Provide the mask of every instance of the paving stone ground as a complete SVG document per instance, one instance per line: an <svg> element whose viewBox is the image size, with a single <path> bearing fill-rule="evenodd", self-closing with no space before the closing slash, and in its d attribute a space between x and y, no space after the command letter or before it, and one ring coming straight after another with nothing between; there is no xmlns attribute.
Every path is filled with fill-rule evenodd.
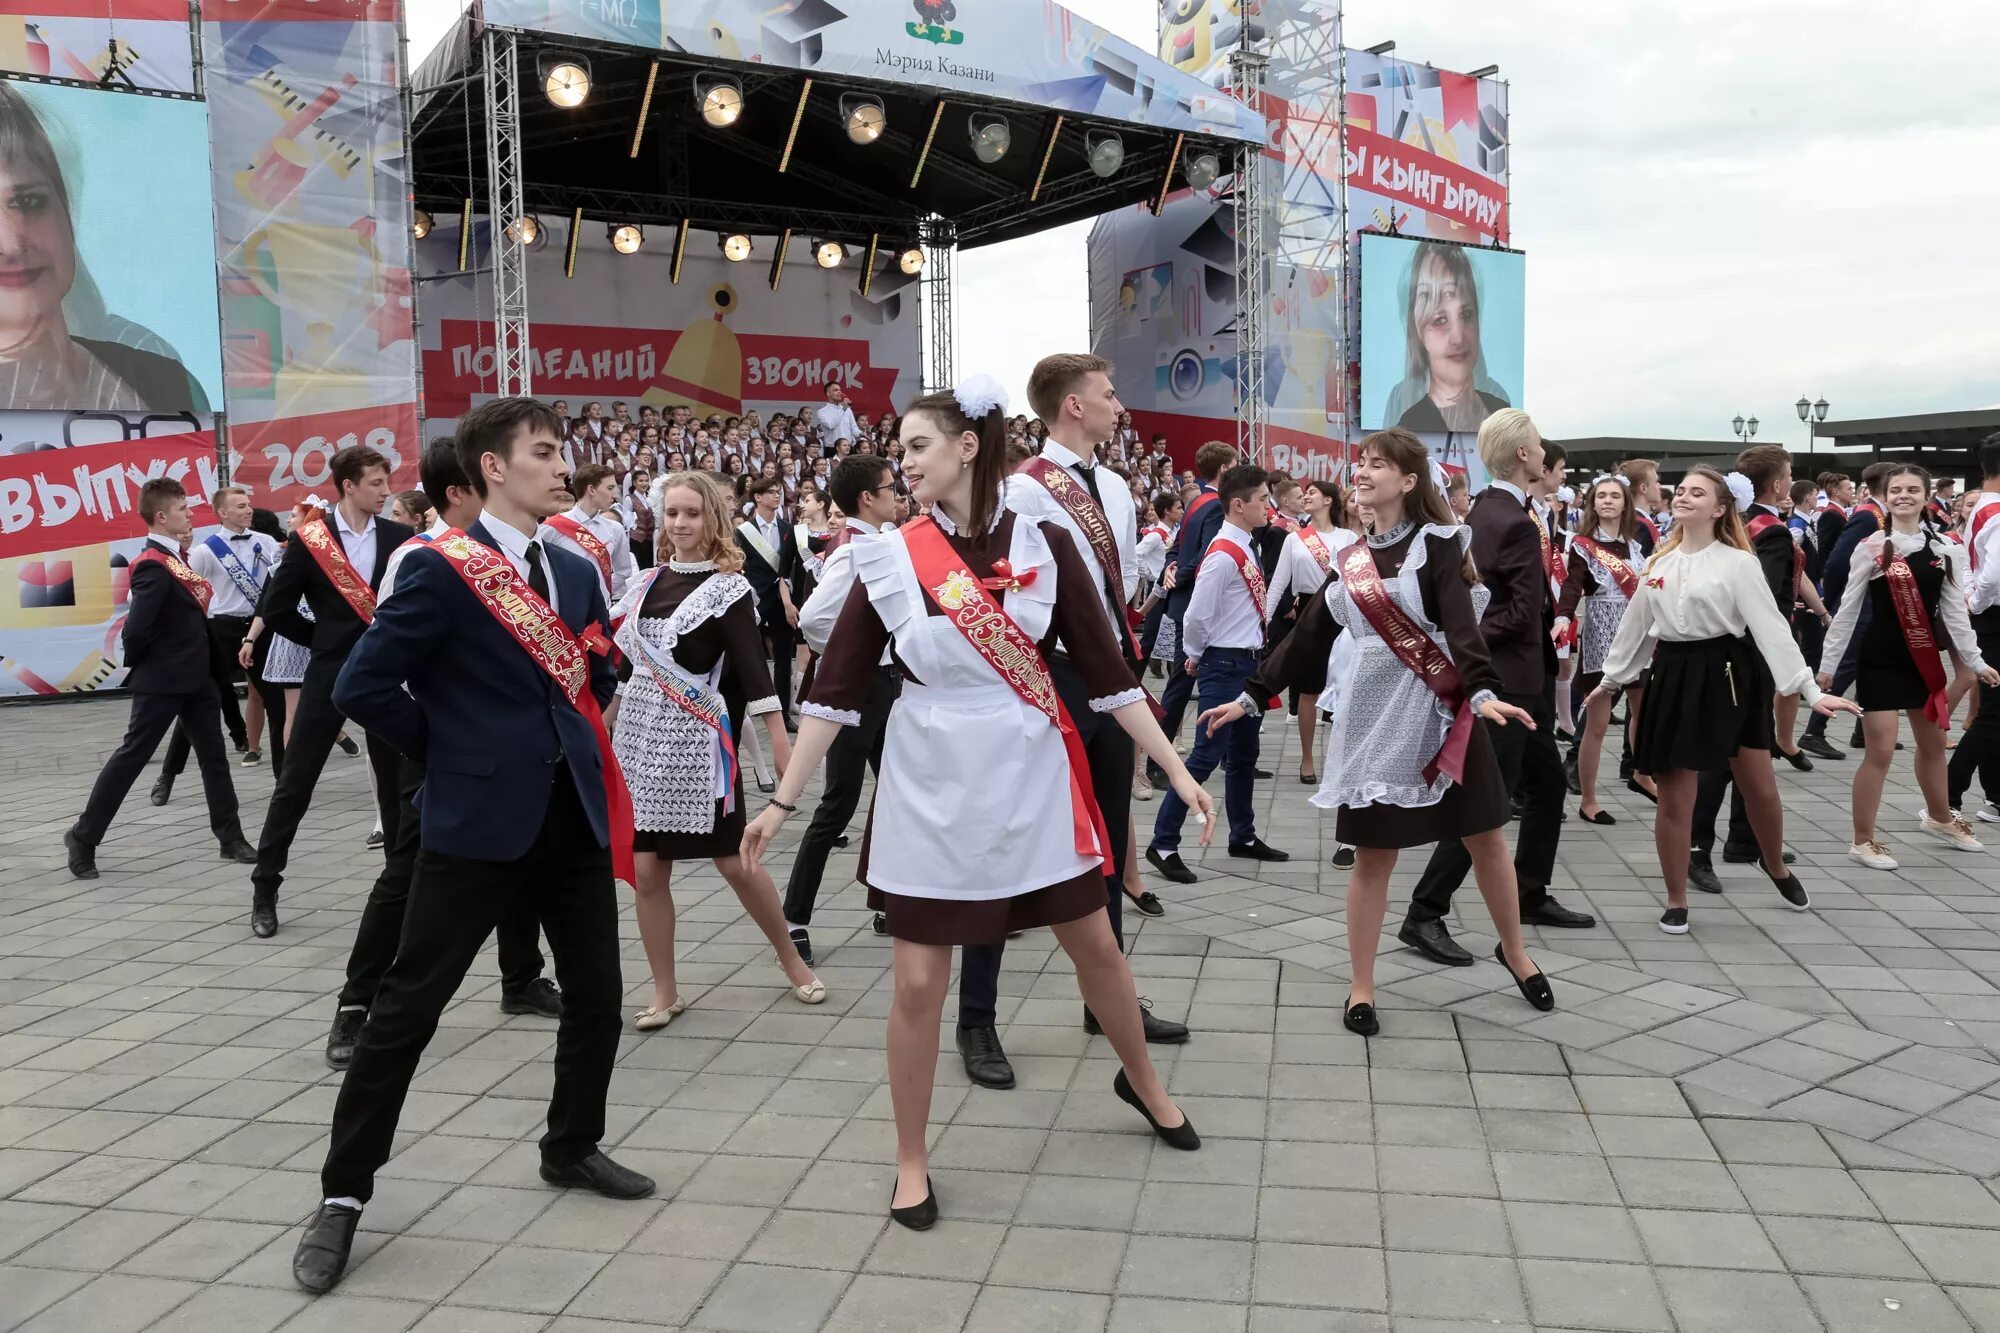
<svg viewBox="0 0 2000 1333"><path fill-rule="evenodd" d="M1209 851L1195 887L1158 884L1168 916L1133 924L1132 967L1159 1012L1193 1024L1195 1040L1154 1054L1206 1141L1194 1156L1158 1147L1108 1089L1115 1065L1104 1039L1085 1036L1067 964L1043 932L1010 944L1000 1020L1021 1084L1009 1093L968 1088L947 1043L937 1082L934 1175L945 1220L921 1237L886 1223L892 1143L882 1049L889 957L852 885L827 895L814 934L831 1000L815 1010L791 1001L763 944L713 870L688 870L677 885L682 986L694 1006L665 1033L626 1036L612 1088L609 1147L660 1180L657 1199L623 1204L548 1190L534 1174L554 1024L500 1014L490 948L443 1018L341 1289L312 1301L288 1277L296 1226L312 1208L337 1076L320 1059L325 1027L372 870L365 763L335 756L296 849L275 941L248 935L246 874L215 859L194 774L161 811L138 788L100 854L103 879L79 885L63 871L60 838L124 723L121 701L0 709L0 1330L70 1330L702 1330L767 1333L878 1329L918 1333L1677 1330L1681 1333L1940 1333L2000 1326L2000 851L1972 856L1920 841L1907 767L1893 777L1881 825L1904 869L1870 872L1845 861L1847 763L1784 776L1789 838L1817 910L1792 914L1749 867L1724 867L1725 897L1695 899L1693 935L1662 936L1649 809L1622 790L1605 793L1616 827L1565 824L1557 894L1603 920L1596 931L1529 933L1562 1007L1546 1017L1524 1006L1497 965L1441 970L1389 943L1381 965L1384 1035L1367 1044L1343 1032L1345 874L1330 868L1331 826L1306 803L1288 725L1268 719L1260 830L1294 860L1265 867ZM1491 953L1491 929L1469 888L1458 929L1475 953ZM270 788L266 768L234 769L253 831ZM622 923L628 997L647 991L629 908ZM1391 895L1403 897L1421 864L1410 856ZM852 853L835 856L829 886L851 874ZM777 848L782 877L800 820Z"/></svg>

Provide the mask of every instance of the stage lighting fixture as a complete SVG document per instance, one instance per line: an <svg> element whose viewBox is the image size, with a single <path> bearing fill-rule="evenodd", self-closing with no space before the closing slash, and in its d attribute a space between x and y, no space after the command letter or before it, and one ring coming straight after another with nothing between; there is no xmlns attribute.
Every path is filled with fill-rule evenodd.
<svg viewBox="0 0 2000 1333"><path fill-rule="evenodd" d="M821 241L815 246L814 255L816 263L823 269L837 268L845 259L845 247L837 241Z"/></svg>
<svg viewBox="0 0 2000 1333"><path fill-rule="evenodd" d="M609 239L614 249L621 254L629 255L637 252L643 244L643 230L638 226L631 223L608 228Z"/></svg>
<svg viewBox="0 0 2000 1333"><path fill-rule="evenodd" d="M430 232L435 224L431 214L423 210L416 210L413 216L412 225L412 231L414 238L420 240L425 238Z"/></svg>
<svg viewBox="0 0 2000 1333"><path fill-rule="evenodd" d="M970 144L978 161L989 165L999 162L1007 153L1011 145L1011 130L1007 118L996 114L973 113L968 120Z"/></svg>
<svg viewBox="0 0 2000 1333"><path fill-rule="evenodd" d="M1214 183L1220 172L1220 164L1217 155L1212 152L1190 152L1185 159L1184 168L1187 183L1194 191L1206 190Z"/></svg>
<svg viewBox="0 0 2000 1333"><path fill-rule="evenodd" d="M925 257L921 248L913 246L901 251L898 257L898 266L905 275L915 276L921 272L925 263Z"/></svg>
<svg viewBox="0 0 2000 1333"><path fill-rule="evenodd" d="M743 92L740 83L728 77L704 75L697 78L694 85L697 104L702 118L710 127L725 128L734 124L740 117L743 107Z"/></svg>
<svg viewBox="0 0 2000 1333"><path fill-rule="evenodd" d="M538 58L538 70L546 96L557 108L572 109L581 105L588 97L591 90L591 69L586 57L570 52L544 51Z"/></svg>
<svg viewBox="0 0 2000 1333"><path fill-rule="evenodd" d="M541 236L542 228L538 218L531 214L514 220L507 228L508 235L523 246L533 246Z"/></svg>
<svg viewBox="0 0 2000 1333"><path fill-rule="evenodd" d="M741 262L750 256L752 248L751 239L744 233L733 233L720 237L720 247L725 258L731 262Z"/></svg>
<svg viewBox="0 0 2000 1333"><path fill-rule="evenodd" d="M854 144L869 145L879 139L886 127L886 110L880 99L873 96L861 94L843 94L840 100L840 112L847 136Z"/></svg>
<svg viewBox="0 0 2000 1333"><path fill-rule="evenodd" d="M1094 174L1101 178L1107 178L1116 174L1124 163L1125 151L1121 136L1113 132L1091 131L1086 136L1086 156L1090 167Z"/></svg>

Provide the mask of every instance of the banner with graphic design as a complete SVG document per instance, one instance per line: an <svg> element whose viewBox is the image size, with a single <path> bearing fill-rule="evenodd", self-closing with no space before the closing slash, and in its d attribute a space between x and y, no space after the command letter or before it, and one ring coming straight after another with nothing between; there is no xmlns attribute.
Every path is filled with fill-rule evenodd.
<svg viewBox="0 0 2000 1333"><path fill-rule="evenodd" d="M0 0L0 70L69 80L111 88L123 87L186 93L194 92L191 7L187 0Z"/></svg>
<svg viewBox="0 0 2000 1333"><path fill-rule="evenodd" d="M797 411L823 402L828 381L841 383L856 413L874 417L917 396L921 380L916 279L897 273L878 274L865 298L858 290L854 261L830 271L815 266L809 241L794 239L778 292L766 281L775 238L759 238L750 261L731 263L722 257L714 233L690 232L678 285L671 281L673 231L648 230L638 253L621 255L610 246L603 222L584 221L572 277L564 276L569 220L544 223L543 238L528 253L534 393L545 401L565 400L577 416L590 400L625 401L635 418L643 406L690 408L697 417ZM487 276L458 272L458 221L444 216L415 250L425 289L424 376L426 418L434 432L495 392L495 367ZM489 234L484 218L475 218L472 252L484 252Z"/></svg>

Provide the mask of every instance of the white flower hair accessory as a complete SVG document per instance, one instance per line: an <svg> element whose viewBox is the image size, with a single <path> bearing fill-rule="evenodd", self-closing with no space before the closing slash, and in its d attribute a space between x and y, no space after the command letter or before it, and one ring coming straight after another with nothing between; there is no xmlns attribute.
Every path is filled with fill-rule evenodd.
<svg viewBox="0 0 2000 1333"><path fill-rule="evenodd" d="M962 413L973 422L981 421L989 412L996 410L1004 411L1008 402L1006 391L996 378L980 372L960 381L952 392Z"/></svg>
<svg viewBox="0 0 2000 1333"><path fill-rule="evenodd" d="M1597 486L1607 482L1617 482L1629 489L1631 485L1630 478L1623 474L1606 473L1597 475L1590 483L1590 489L1594 491Z"/></svg>
<svg viewBox="0 0 2000 1333"><path fill-rule="evenodd" d="M1732 471L1725 477L1726 483L1739 511L1745 511L1755 502L1755 487L1746 475L1737 471Z"/></svg>
<svg viewBox="0 0 2000 1333"><path fill-rule="evenodd" d="M1565 485L1558 490L1555 497L1560 504L1568 505L1575 502L1575 493L1571 487Z"/></svg>

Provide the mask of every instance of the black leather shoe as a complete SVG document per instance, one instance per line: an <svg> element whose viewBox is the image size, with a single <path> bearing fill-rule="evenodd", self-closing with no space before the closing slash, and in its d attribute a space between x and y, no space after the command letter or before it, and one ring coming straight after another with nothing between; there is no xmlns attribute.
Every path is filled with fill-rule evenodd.
<svg viewBox="0 0 2000 1333"><path fill-rule="evenodd" d="M338 1284L347 1265L360 1215L359 1210L323 1203L306 1225L294 1254L291 1273L302 1288L317 1294L324 1294Z"/></svg>
<svg viewBox="0 0 2000 1333"><path fill-rule="evenodd" d="M254 936L261 939L273 938L278 928L278 919L275 909L275 894L270 895L258 894L253 899L251 914L251 928Z"/></svg>
<svg viewBox="0 0 2000 1333"><path fill-rule="evenodd" d="M894 1206L895 1185L892 1181L892 1200L890 1214L893 1221L911 1230L924 1231L931 1229L937 1221L938 1211L934 1186L926 1175L927 1196L918 1203L900 1208Z"/></svg>
<svg viewBox="0 0 2000 1333"><path fill-rule="evenodd" d="M540 1166L540 1177L548 1183L561 1186L585 1188L614 1199L636 1199L652 1195L657 1187L654 1180L636 1171L620 1166L600 1150L570 1166L557 1166L545 1161Z"/></svg>
<svg viewBox="0 0 2000 1333"><path fill-rule="evenodd" d="M1799 739L1798 748L1801 752L1832 761L1844 760L1847 756L1845 752L1836 748L1821 735L1808 732Z"/></svg>
<svg viewBox="0 0 2000 1333"><path fill-rule="evenodd" d="M1139 996L1144 1037L1149 1044L1183 1044L1189 1039L1190 1031L1185 1024L1157 1017L1151 1010L1151 1000ZM1089 1035L1103 1035L1103 1029L1087 1005L1084 1011L1084 1028Z"/></svg>
<svg viewBox="0 0 2000 1333"><path fill-rule="evenodd" d="M233 749L240 754L248 753L247 733L246 735L235 735L231 737Z"/></svg>
<svg viewBox="0 0 2000 1333"><path fill-rule="evenodd" d="M1573 747L1567 753L1563 761L1563 766L1567 788L1571 796L1578 796L1582 795L1579 766L1579 751Z"/></svg>
<svg viewBox="0 0 2000 1333"><path fill-rule="evenodd" d="M1198 877L1188 869L1177 852L1160 853L1157 849L1149 847L1146 853L1147 861L1166 878L1171 881L1184 884L1197 883Z"/></svg>
<svg viewBox="0 0 2000 1333"><path fill-rule="evenodd" d="M1563 928L1588 928L1596 925L1594 916L1563 907L1552 898L1545 897L1535 908L1521 912L1521 924Z"/></svg>
<svg viewBox="0 0 2000 1333"><path fill-rule="evenodd" d="M1627 779L1626 783L1627 789L1639 795L1650 802L1657 805L1658 799L1654 793L1648 791L1638 783L1635 777Z"/></svg>
<svg viewBox="0 0 2000 1333"><path fill-rule="evenodd" d="M170 800L174 780L172 776L162 775L151 788L150 797L151 804L156 807L162 807L168 804Z"/></svg>
<svg viewBox="0 0 2000 1333"><path fill-rule="evenodd" d="M1015 1087L1015 1074L993 1026L964 1027L959 1026L956 1035L956 1042L968 1079L981 1086L998 1089Z"/></svg>
<svg viewBox="0 0 2000 1333"><path fill-rule="evenodd" d="M1165 791L1171 789L1171 784L1164 771L1149 760L1146 766L1146 778L1149 785L1156 791Z"/></svg>
<svg viewBox="0 0 2000 1333"><path fill-rule="evenodd" d="M92 880L100 877L94 858L94 848L82 843L73 828L65 832L63 841L66 853L67 867L72 876L79 879Z"/></svg>
<svg viewBox="0 0 2000 1333"><path fill-rule="evenodd" d="M1345 1007L1343 1018L1343 1026L1348 1030L1365 1038L1377 1035L1381 1029L1374 1005L1366 1002L1349 1004Z"/></svg>
<svg viewBox="0 0 2000 1333"><path fill-rule="evenodd" d="M873 916L872 927L873 933L878 936L887 936L886 914L877 911Z"/></svg>
<svg viewBox="0 0 2000 1333"><path fill-rule="evenodd" d="M356 742L349 737L342 731L336 737L336 743L346 756L353 757L359 754L359 748Z"/></svg>
<svg viewBox="0 0 2000 1333"><path fill-rule="evenodd" d="M1709 854L1697 851L1691 853L1688 871L1688 883L1690 887L1709 894L1722 894L1723 888L1713 869L1712 862Z"/></svg>
<svg viewBox="0 0 2000 1333"><path fill-rule="evenodd" d="M1803 745L1798 749L1786 753L1781 747L1774 745L1772 749L1773 756L1783 760L1797 771L1806 772L1814 771L1814 766L1810 758L1805 755Z"/></svg>
<svg viewBox="0 0 2000 1333"><path fill-rule="evenodd" d="M1260 839L1253 837L1248 843L1229 843L1228 852L1229 856L1271 862L1283 862L1289 860L1289 853L1271 847Z"/></svg>
<svg viewBox="0 0 2000 1333"><path fill-rule="evenodd" d="M1545 975L1538 969L1527 977L1513 976L1524 998L1536 1009L1545 1012L1551 1011L1556 1007L1552 988ZM1512 970L1505 957L1503 945L1496 944L1494 958L1512 974Z"/></svg>
<svg viewBox="0 0 2000 1333"><path fill-rule="evenodd" d="M332 1023L325 1049L325 1061L331 1069L344 1070L351 1064L358 1038L366 1018L366 1011L361 1009L342 1008L337 1010Z"/></svg>
<svg viewBox="0 0 2000 1333"><path fill-rule="evenodd" d="M547 977L537 977L520 991L510 994L503 990L500 1006L502 1013L520 1015L535 1015L558 1020L562 1017L563 1005L561 994L554 983Z"/></svg>
<svg viewBox="0 0 2000 1333"><path fill-rule="evenodd" d="M1336 848L1331 860L1332 866L1339 869L1352 869L1356 861L1356 850L1353 846L1341 845Z"/></svg>
<svg viewBox="0 0 2000 1333"><path fill-rule="evenodd" d="M1414 922L1406 920L1397 935L1401 942L1438 962L1454 966L1470 966L1477 960L1453 940L1441 920Z"/></svg>
<svg viewBox="0 0 2000 1333"><path fill-rule="evenodd" d="M1160 917L1164 915L1164 906L1156 894L1149 890L1137 896L1128 898L1133 909L1148 917Z"/></svg>
<svg viewBox="0 0 2000 1333"><path fill-rule="evenodd" d="M1761 860L1761 851L1756 845L1742 846L1725 843L1723 853L1725 864L1755 864ZM1784 863L1788 865L1796 863L1796 855L1787 849L1783 854Z"/></svg>
<svg viewBox="0 0 2000 1333"><path fill-rule="evenodd" d="M789 932L790 938L800 956L801 960L809 966L814 964L814 958L809 933L805 928L792 928Z"/></svg>
<svg viewBox="0 0 2000 1333"><path fill-rule="evenodd" d="M1272 780L1276 775L1273 771L1260 768L1253 768L1253 778L1257 780Z"/></svg>
<svg viewBox="0 0 2000 1333"><path fill-rule="evenodd" d="M1601 808L1597 815L1593 816L1579 809L1579 818L1584 822L1602 826L1611 826L1617 823L1616 818Z"/></svg>
<svg viewBox="0 0 2000 1333"><path fill-rule="evenodd" d="M1183 1151L1195 1151L1201 1146L1200 1137L1183 1111L1182 1124L1172 1127L1162 1127L1132 1088L1122 1067L1114 1077L1113 1091L1120 1099L1140 1112L1158 1137L1170 1146Z"/></svg>
<svg viewBox="0 0 2000 1333"><path fill-rule="evenodd" d="M220 844L220 855L221 859L242 864L254 864L256 860L256 849L243 838L237 838Z"/></svg>
<svg viewBox="0 0 2000 1333"><path fill-rule="evenodd" d="M835 837L832 845L835 850L845 850L850 844L850 840L849 835L842 833Z"/></svg>

